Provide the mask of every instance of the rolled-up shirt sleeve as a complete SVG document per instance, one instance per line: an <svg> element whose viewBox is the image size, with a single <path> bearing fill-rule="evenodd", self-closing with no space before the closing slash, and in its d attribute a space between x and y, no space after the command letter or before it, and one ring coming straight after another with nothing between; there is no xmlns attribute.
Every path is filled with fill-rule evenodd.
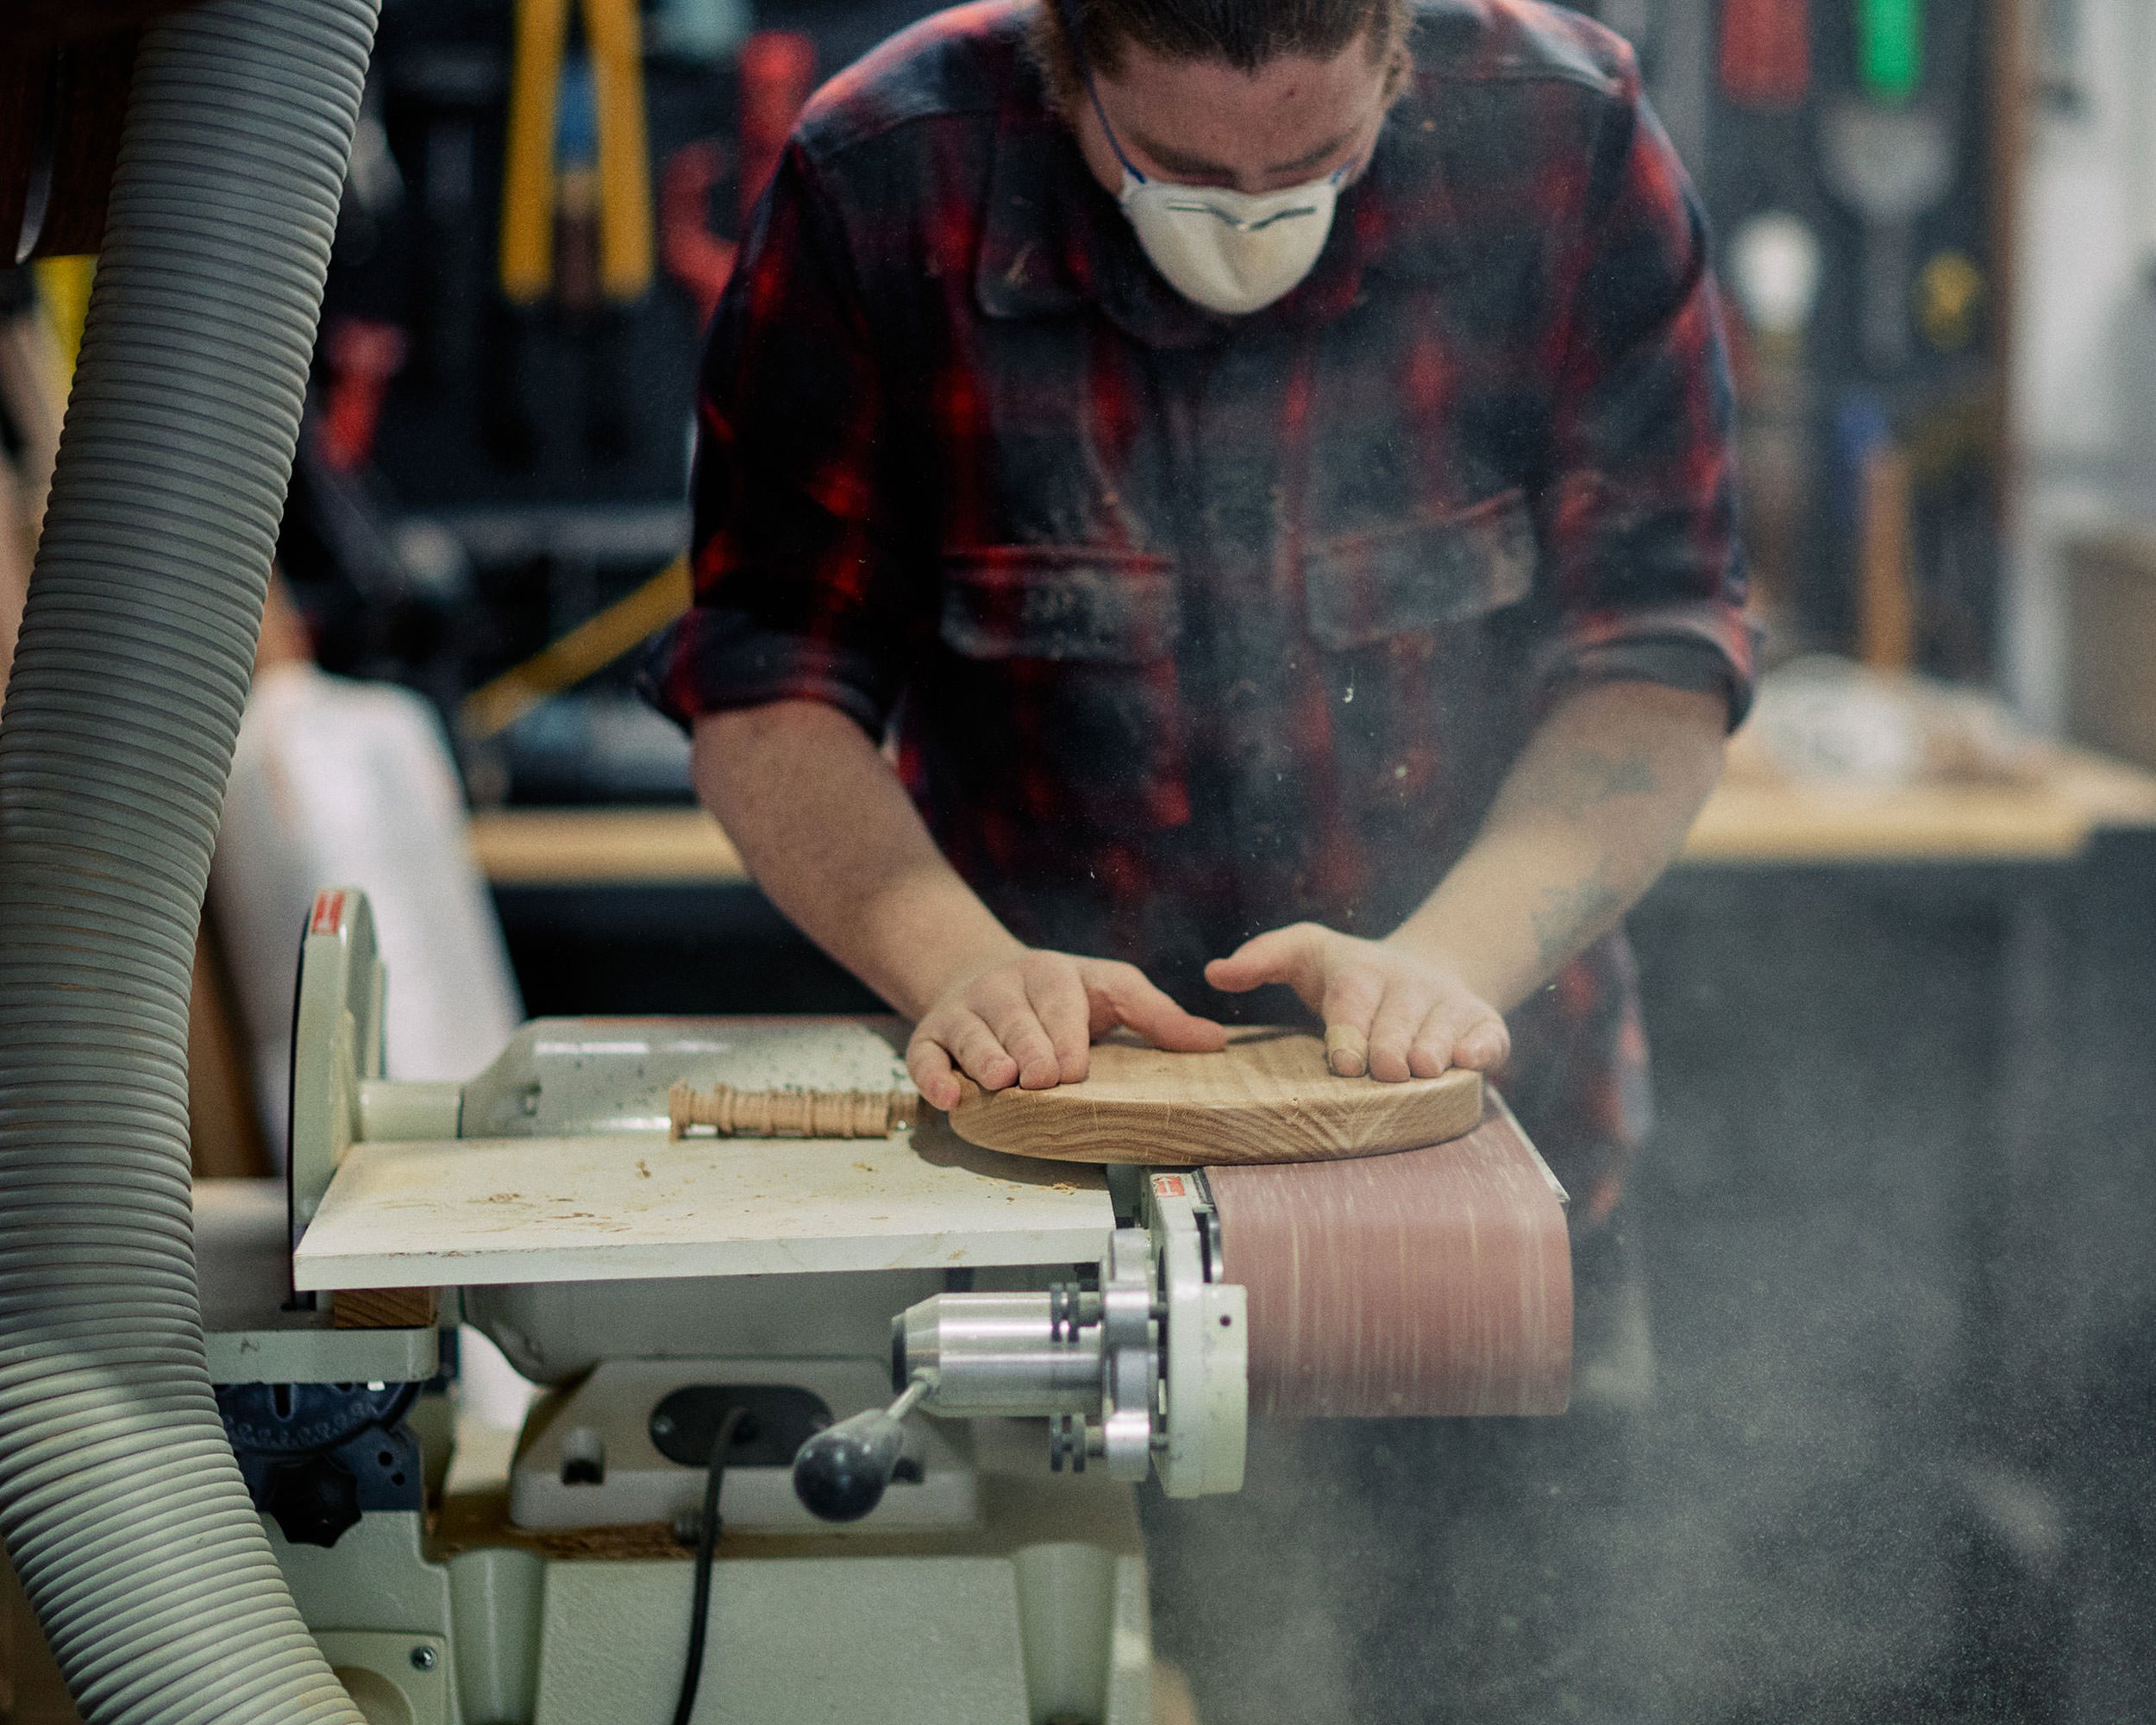
<svg viewBox="0 0 2156 1725"><path fill-rule="evenodd" d="M880 473L882 386L838 223L815 184L813 166L797 146L788 150L714 318L699 378L691 492L693 605L655 648L648 687L660 708L686 726L699 715L793 698L825 701L881 738L903 681L918 599L892 543L899 523Z"/></svg>
<svg viewBox="0 0 2156 1725"><path fill-rule="evenodd" d="M1557 599L1557 630L1544 668L1551 691L1577 681L1637 679L1724 694L1733 728L1748 709L1753 684L1753 637L1744 612L1746 583L1737 532L1732 388L1719 295L1710 268L1705 219L1680 163L1627 68L1626 99L1613 104L1595 154L1581 242L1573 258L1553 416L1553 471L1544 493L1543 533Z"/></svg>

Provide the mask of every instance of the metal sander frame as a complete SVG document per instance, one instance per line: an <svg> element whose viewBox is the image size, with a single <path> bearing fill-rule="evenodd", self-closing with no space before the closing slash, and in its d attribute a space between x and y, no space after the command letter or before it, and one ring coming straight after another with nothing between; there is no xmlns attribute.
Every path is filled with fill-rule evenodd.
<svg viewBox="0 0 2156 1725"><path fill-rule="evenodd" d="M943 1417L1043 1416L1050 1422L1050 1467L1081 1469L1098 1458L1112 1478L1138 1483L1156 1469L1168 1496L1183 1497L1235 1491L1243 1484L1248 1395L1247 1294L1225 1280L1217 1215L1200 1171L1153 1171L1143 1192L1143 1226L1116 1229L1092 1288L1065 1282L1040 1293L957 1292L931 1295L893 1320L894 1387L924 1383L918 1405Z"/></svg>
<svg viewBox="0 0 2156 1725"><path fill-rule="evenodd" d="M1180 1497L1236 1491L1243 1484L1248 1401L1247 1299L1244 1289L1224 1280L1218 1220L1201 1171L1156 1170L1110 1232L1091 1281L1060 1281L1044 1291L950 1291L922 1300L893 1318L893 1389L905 1405L842 1421L826 1437L856 1438L874 1427L878 1473L828 1519L854 1521L872 1510L900 1453L896 1421L913 1408L946 1419L1038 1418L1049 1422L1050 1468L1099 1463L1112 1479L1136 1484L1156 1471L1167 1493ZM354 1145L398 1142L454 1154L468 1120L498 1121L520 1084L496 1070L463 1084L388 1080L382 1026L387 982L365 894L348 888L319 894L303 944L295 1016L287 1183L291 1245L299 1248ZM815 1465L815 1439L803 1448L801 1466ZM671 1074L657 1081L661 1103Z"/></svg>
<svg viewBox="0 0 2156 1725"><path fill-rule="evenodd" d="M1064 1181L947 1138L901 1144L881 1172L854 1157L865 1140L674 1145L675 1233L634 1259L608 1241L636 1209L634 1134L665 1130L667 1088L690 1078L799 1088L802 1073L847 1066L831 1037L865 1041L891 1082L893 1051L851 1024L818 1032L753 1020L540 1020L524 1028L489 1070L465 1083L399 1083L383 1076L384 975L364 894L350 889L320 895L303 947L292 1063L290 1225L300 1288L496 1284L997 1266L1039 1273L1099 1258L1075 1279L1015 1289L953 1289L915 1302L892 1320L893 1406L857 1411L801 1444L793 1476L801 1502L828 1521L856 1521L873 1511L902 1454L901 1420L917 1408L947 1419L1036 1418L1048 1421L1051 1468L1098 1462L1112 1479L1137 1483L1155 1471L1170 1496L1238 1490L1253 1392L1252 1313L1261 1304L1263 1405L1334 1412L1532 1414L1563 1411L1569 1375L1570 1295L1563 1191L1494 1095L1488 1103L1502 1131L1392 1157L1219 1173L1232 1223L1262 1243L1242 1283L1227 1279L1220 1206L1203 1170L1116 1170L1107 1189L1078 1169ZM550 1246L527 1249L494 1184L536 1159L574 1224ZM726 1061L762 1063L758 1074L674 1070ZM755 1201L765 1212L753 1239L730 1207ZM711 1039L665 1035L666 1026L705 1026ZM1282 1402L1284 1380L1308 1392Z"/></svg>

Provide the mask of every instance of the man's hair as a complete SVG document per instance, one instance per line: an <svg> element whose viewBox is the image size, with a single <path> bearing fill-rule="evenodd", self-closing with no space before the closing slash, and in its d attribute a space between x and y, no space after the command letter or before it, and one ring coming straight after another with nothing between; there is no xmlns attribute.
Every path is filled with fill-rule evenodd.
<svg viewBox="0 0 2156 1725"><path fill-rule="evenodd" d="M1373 60L1394 60L1403 72L1412 0L1039 0L1031 39L1058 105L1067 111L1084 95L1080 61L1068 34L1068 16L1075 12L1083 59L1096 74L1117 72L1125 44L1133 43L1163 58L1179 60L1219 60L1247 73L1289 54L1329 60L1368 33Z"/></svg>

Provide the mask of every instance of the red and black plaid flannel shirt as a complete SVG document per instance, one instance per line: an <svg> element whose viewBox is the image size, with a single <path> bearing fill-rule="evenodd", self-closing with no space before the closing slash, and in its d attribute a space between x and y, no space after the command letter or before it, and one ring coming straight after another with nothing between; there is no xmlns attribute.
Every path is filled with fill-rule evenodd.
<svg viewBox="0 0 2156 1725"><path fill-rule="evenodd" d="M1701 213L1619 40L1573 14L1526 0L1422 0L1413 37L1413 72L1310 278L1272 309L1226 321L1186 303L1152 271L1112 198L1091 178L1024 47L1027 8L992 2L938 15L890 41L820 93L797 129L714 324L702 379L693 493L696 606L663 649L661 698L677 717L797 697L828 701L897 745L904 777L950 859L1022 939L1133 960L1199 1010L1249 1012L1204 987L1198 968L1256 932L1302 918L1376 936L1406 916L1461 853L1552 695L1587 679L1643 678L1748 698L1751 657L1733 518L1729 383ZM1645 1059L1627 955L1615 939L1587 954L1516 1016L1508 1094L1592 1215L1605 1208L1645 1114Z"/></svg>

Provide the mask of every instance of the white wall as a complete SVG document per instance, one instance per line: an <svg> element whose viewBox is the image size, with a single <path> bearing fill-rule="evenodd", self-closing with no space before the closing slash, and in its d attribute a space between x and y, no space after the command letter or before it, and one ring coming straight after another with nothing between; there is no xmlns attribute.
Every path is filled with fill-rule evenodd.
<svg viewBox="0 0 2156 1725"><path fill-rule="evenodd" d="M2065 75L2081 98L2071 110L2047 103L2034 113L2022 210L2013 411L2026 481L2010 554L2002 661L2009 688L2028 718L2056 728L2064 706L2062 541L2084 528L2129 516L2156 519L2156 0L2068 0L2079 14L2077 52L2049 71Z"/></svg>

